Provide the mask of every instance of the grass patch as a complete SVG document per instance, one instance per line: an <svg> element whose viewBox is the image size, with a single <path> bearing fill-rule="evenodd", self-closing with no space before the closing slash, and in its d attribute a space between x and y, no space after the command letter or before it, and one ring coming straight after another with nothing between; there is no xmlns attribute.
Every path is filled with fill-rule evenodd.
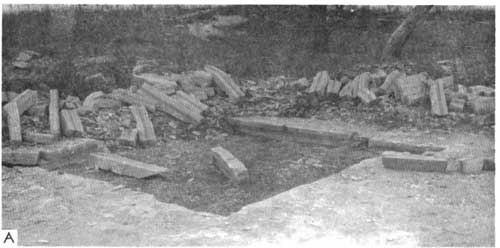
<svg viewBox="0 0 500 248"><path fill-rule="evenodd" d="M78 56L94 56L108 54L117 56L116 73L121 86L129 85L131 69L139 57L157 59L163 66L162 71L180 72L202 68L206 64L213 64L239 78L260 79L280 75L292 77L311 77L319 70L341 73L355 74L365 70L367 66L380 62L381 52L390 34L406 15L396 10L390 11L362 9L357 11L330 9L328 13L329 53L315 54L311 50L312 29L308 10L302 6L220 6L212 12L186 19L178 20L174 17L193 11L178 6L137 6L126 9L84 8L74 8L74 20L69 17L68 10L9 13L3 13L3 56L4 64L17 56L19 49L32 49L65 61ZM415 63L415 72L426 71L434 77L442 76L436 64L438 60L459 58L464 62L468 77L459 83L470 85L481 84L494 86L494 49L495 37L494 10L474 9L464 10L437 10L413 33L403 51L403 60ZM248 18L248 22L232 28L225 28L226 37L203 40L190 35L187 28L188 23L209 21L215 14L226 15L238 14ZM81 83L70 68L61 66L51 83L62 90L87 93L90 89L81 90Z"/></svg>

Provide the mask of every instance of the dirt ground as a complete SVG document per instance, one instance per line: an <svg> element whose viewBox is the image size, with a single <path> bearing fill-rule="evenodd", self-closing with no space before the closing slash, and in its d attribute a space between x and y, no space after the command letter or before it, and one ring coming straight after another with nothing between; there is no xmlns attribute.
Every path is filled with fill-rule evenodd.
<svg viewBox="0 0 500 248"><path fill-rule="evenodd" d="M313 244L326 242L330 243L368 245L490 246L494 246L494 172L486 172L476 175L458 174L451 165L448 173L431 173L403 172L384 169L379 157L365 160L344 170L314 182L296 187L245 207L227 216L195 211L177 205L162 202L152 189L146 190L138 185L139 191L121 181L110 183L94 179L96 172L87 169L89 175L79 176L55 171L49 172L41 168L3 167L3 228L19 229L20 245L231 245L269 243L284 244L302 242ZM396 131L385 133L359 127L377 137L401 139L447 147L446 154L450 159L459 154L491 155L494 150L494 138L480 134L456 133L410 133L400 134ZM272 155L281 149L289 149L292 144L284 144L278 141L266 141L260 149L253 149L260 144L247 137L230 137L225 141L217 141L228 146L238 141L251 151ZM304 146L300 148L310 152L309 156L317 156L327 165L329 150ZM151 149L168 156L178 142ZM247 154L233 146L235 155L243 156L242 160L251 164L251 157L257 158L257 154ZM213 206L197 207L187 206L197 210L211 211ZM221 197L228 199L230 190L221 186L225 190ZM194 169L193 182L201 179ZM277 155L274 162L280 169L278 161L283 158ZM301 155L289 156L291 160L300 159ZM265 158L258 158L253 163L261 163ZM202 147L209 144L192 142ZM144 158L151 155L139 151ZM310 172L318 169L311 165Z"/></svg>
<svg viewBox="0 0 500 248"><path fill-rule="evenodd" d="M197 211L205 211L222 215L226 215L239 210L242 206L262 200L302 184L309 183L338 172L345 168L362 160L376 156L377 152L364 149L352 149L346 146L333 148L251 137L239 136L228 136L213 140L200 139L188 141L182 140L177 140L157 146L143 149L120 149L117 153L133 159L166 167L170 170L160 176L144 180L121 176L108 172L94 170L93 165L75 164L60 169L61 172L68 173L110 182L114 185L127 187L131 189L153 194L159 201L178 204ZM249 171L249 181L236 187L229 182L212 163L209 153L211 148L219 145L227 149L243 162Z"/></svg>

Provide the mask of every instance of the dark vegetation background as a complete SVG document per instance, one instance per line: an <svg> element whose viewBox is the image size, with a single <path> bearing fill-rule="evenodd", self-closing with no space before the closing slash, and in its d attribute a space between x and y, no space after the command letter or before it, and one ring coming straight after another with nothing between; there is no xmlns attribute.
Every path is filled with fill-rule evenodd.
<svg viewBox="0 0 500 248"><path fill-rule="evenodd" d="M51 88L55 87L66 93L84 96L95 89L89 86L82 85L81 78L76 77L75 68L71 61L78 56L114 55L118 60L108 69L113 73L116 83L107 87L125 87L129 85L132 68L138 58L154 58L163 66L165 71L178 72L200 69L207 63L217 66L238 78L253 79L263 79L273 76L284 75L288 77L313 77L318 70L326 70L339 74L350 71L358 74L357 68L380 63L383 48L389 36L407 14L399 8L383 9L371 9L362 7L328 8L329 53L315 53L311 47L313 36L312 18L307 6L220 6L211 12L186 19L176 19L176 17L197 10L180 6L143 6L124 8L102 7L31 11L23 11L3 14L3 66L14 59L21 50L29 49L61 61L51 72L51 76L40 80ZM464 62L468 77L463 84L472 85L480 84L493 86L495 70L495 14L494 9L465 9L449 10L438 6L426 21L417 28L403 49L402 60L414 64L415 72L426 71L433 77L442 76L436 61L459 58ZM215 15L242 15L250 20L231 29L231 33L225 37L203 40L189 34L187 23L208 21ZM75 11L74 18L69 18L70 11Z"/></svg>

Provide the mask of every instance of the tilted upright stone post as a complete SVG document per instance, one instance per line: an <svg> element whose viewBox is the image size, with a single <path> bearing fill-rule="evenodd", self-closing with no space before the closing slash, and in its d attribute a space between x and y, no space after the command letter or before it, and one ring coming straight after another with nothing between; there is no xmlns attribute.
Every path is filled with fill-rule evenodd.
<svg viewBox="0 0 500 248"><path fill-rule="evenodd" d="M131 111L136 121L136 127L138 131L139 139L140 143L144 145L154 145L156 142L156 136L155 134L153 125L144 106L130 106Z"/></svg>
<svg viewBox="0 0 500 248"><path fill-rule="evenodd" d="M49 119L50 131L53 135L60 136L61 132L60 122L59 109L59 99L58 90L56 89L51 89L49 92L50 96L49 111Z"/></svg>
<svg viewBox="0 0 500 248"><path fill-rule="evenodd" d="M445 96L444 91L444 84L442 80L438 81L431 81L430 92L429 94L431 103L431 110L432 114L440 116L446 115L448 114L448 110Z"/></svg>

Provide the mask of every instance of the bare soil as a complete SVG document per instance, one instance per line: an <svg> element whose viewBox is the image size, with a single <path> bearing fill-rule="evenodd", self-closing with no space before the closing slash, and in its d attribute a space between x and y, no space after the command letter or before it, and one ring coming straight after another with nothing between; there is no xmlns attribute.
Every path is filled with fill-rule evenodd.
<svg viewBox="0 0 500 248"><path fill-rule="evenodd" d="M178 140L153 147L133 150L121 149L116 152L122 155L136 160L169 168L169 172L149 179L138 179L117 175L110 172L93 170L92 165L73 164L59 169L60 173L68 173L109 182L117 186L121 185L128 188L152 194L160 201L178 204L197 211L204 211L222 215L228 215L239 210L242 206L262 200L302 184L309 183L337 172L364 159L376 156L378 152L345 146L335 148L293 143L246 136L228 136L213 140L202 139L189 141ZM228 180L212 163L208 153L213 146L223 146L231 152L245 164L249 172L250 180L242 185L233 185Z"/></svg>

